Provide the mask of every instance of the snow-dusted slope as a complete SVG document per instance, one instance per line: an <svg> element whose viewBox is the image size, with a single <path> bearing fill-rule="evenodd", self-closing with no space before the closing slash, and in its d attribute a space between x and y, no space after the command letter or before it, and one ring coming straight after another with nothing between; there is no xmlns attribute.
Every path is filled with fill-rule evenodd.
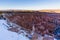
<svg viewBox="0 0 60 40"><path fill-rule="evenodd" d="M6 30L9 29L5 26L9 26L6 21L7 20L0 19L0 40L31 40L29 39L25 36L23 35L25 34L20 34L13 32ZM39 40L41 40L40 38ZM54 40L56 40L55 38Z"/></svg>
<svg viewBox="0 0 60 40"><path fill-rule="evenodd" d="M5 26L7 25L8 26L6 22L6 20L0 19L0 40L29 40L27 37L22 34L18 34L14 32L9 31L6 29L9 29ZM5 25L4 26L4 24L5 24Z"/></svg>

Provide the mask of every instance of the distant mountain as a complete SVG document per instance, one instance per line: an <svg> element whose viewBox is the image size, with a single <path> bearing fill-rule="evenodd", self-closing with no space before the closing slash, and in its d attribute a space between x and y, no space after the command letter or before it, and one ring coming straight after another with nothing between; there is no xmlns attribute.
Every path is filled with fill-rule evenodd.
<svg viewBox="0 0 60 40"><path fill-rule="evenodd" d="M60 13L60 9L55 9L57 10L49 9L51 10L47 9L49 10L39 10L39 12L47 12L56 13Z"/></svg>

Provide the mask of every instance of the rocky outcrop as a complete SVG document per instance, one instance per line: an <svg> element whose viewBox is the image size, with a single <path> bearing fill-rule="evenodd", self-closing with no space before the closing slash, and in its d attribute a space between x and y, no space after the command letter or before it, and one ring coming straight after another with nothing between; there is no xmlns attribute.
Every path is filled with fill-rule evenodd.
<svg viewBox="0 0 60 40"><path fill-rule="evenodd" d="M60 18L59 14L60 16L60 14L51 13L53 14L49 13L43 12L30 12L32 13L28 12L20 12L22 13L18 12L20 13L11 13L3 15L9 20L9 21L18 25L22 27L26 30L27 30L31 32L32 30L33 24L35 28L35 32L42 35L47 34L52 35L53 33L53 31L57 24L59 24L60 22L58 22L58 19L60 21L59 18L60 20L59 16ZM57 22L57 23L56 24L56 22Z"/></svg>
<svg viewBox="0 0 60 40"><path fill-rule="evenodd" d="M56 27L57 29L59 25L60 28L60 14L58 13L53 13L43 12L39 12L36 11L32 12L11 12L3 13L3 18L6 18L8 23L10 26L8 30L11 31L21 34L19 33L23 33L32 40L39 40L40 37L42 40L50 40L48 39L53 40L54 40L54 37L53 36L56 34L54 34L55 32L58 33L58 31L55 31ZM45 34L52 36L53 37L49 37L50 36L45 37L44 38ZM57 33L56 35L56 36L55 39L57 37ZM42 37L43 35L43 39ZM21 29L22 29L22 30L21 31ZM36 34L35 35L35 33L36 33ZM39 35L40 35L40 36L39 37ZM42 36L41 37L41 35L42 35Z"/></svg>

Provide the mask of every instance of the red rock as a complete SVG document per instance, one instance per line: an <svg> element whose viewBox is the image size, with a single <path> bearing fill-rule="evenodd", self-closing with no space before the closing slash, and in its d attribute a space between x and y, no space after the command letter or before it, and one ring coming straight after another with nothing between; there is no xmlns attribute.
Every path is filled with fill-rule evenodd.
<svg viewBox="0 0 60 40"><path fill-rule="evenodd" d="M10 21L17 24L18 25L24 28L29 31L33 30L32 29L33 23L34 25L36 30L35 31L35 32L40 33L43 35L46 34L52 34L53 31L55 27L55 24L52 22L56 19L53 19L56 17L50 16L49 16L45 13L41 13L35 12L37 13L32 12L34 13L30 13L26 12L28 13L15 13L15 14L11 16L7 16L11 14L6 15L8 14L5 14L5 17L9 19L9 21ZM50 14L49 13L49 15L50 15ZM55 15L56 15L56 14L55 13Z"/></svg>
<svg viewBox="0 0 60 40"><path fill-rule="evenodd" d="M52 37L44 37L43 40L54 40L54 38Z"/></svg>

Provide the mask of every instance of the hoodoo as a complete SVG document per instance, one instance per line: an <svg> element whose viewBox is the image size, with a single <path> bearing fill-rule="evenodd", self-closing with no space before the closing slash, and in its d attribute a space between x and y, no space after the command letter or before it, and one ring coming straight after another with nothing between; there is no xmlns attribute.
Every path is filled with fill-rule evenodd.
<svg viewBox="0 0 60 40"><path fill-rule="evenodd" d="M53 33L55 29L57 26L58 25L60 25L60 14L59 13L55 13L43 12L34 11L30 12L7 12L3 13L3 17L7 19L7 23L8 21L10 25L11 25L9 29L8 30L15 32L20 33L20 29L22 29L26 31L27 35L25 36L29 36L30 33L30 38L33 37L33 36L35 33L39 35L44 36L47 34L47 35L54 36L54 33Z"/></svg>

